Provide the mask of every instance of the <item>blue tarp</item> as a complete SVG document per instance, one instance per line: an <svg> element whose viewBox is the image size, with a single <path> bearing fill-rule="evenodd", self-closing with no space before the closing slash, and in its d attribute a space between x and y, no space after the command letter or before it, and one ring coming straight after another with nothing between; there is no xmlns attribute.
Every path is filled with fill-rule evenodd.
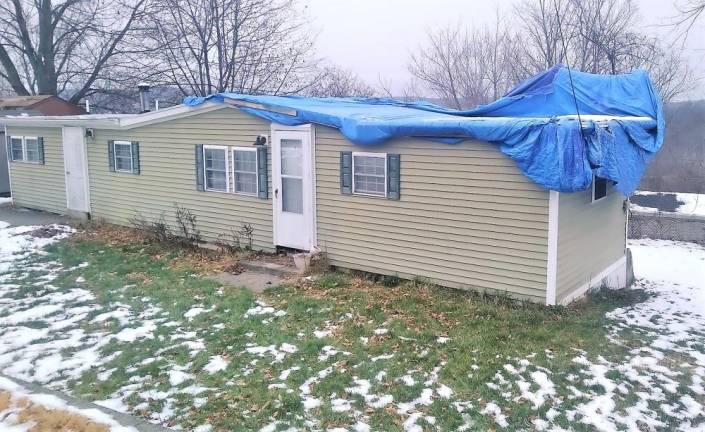
<svg viewBox="0 0 705 432"><path fill-rule="evenodd" d="M407 103L391 99L371 98L312 98L293 96L258 96L229 93L220 93L205 97L186 97L183 104L193 106L209 101L221 102L227 99L263 106L239 106L246 112L285 125L316 123L336 128L352 142L362 146L379 145L390 139L401 137L422 137L451 144L470 138L497 143L502 152L514 160L523 173L544 188L564 192L585 191L591 184L593 175L614 181L617 189L627 197L634 192L649 161L662 145L665 126L660 99L646 72L641 70L621 75L597 75L572 71L572 88L568 69L562 66L554 67L525 81L497 101L469 110L454 110L424 102ZM576 101L582 120L582 131L577 118ZM281 110L296 111L287 114Z"/></svg>

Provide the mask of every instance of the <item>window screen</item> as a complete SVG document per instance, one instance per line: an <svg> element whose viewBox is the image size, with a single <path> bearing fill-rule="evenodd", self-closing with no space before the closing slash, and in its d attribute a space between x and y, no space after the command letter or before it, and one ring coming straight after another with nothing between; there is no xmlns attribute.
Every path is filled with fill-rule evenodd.
<svg viewBox="0 0 705 432"><path fill-rule="evenodd" d="M353 193L365 194L370 195L386 196L386 154L363 154L353 153Z"/></svg>
<svg viewBox="0 0 705 432"><path fill-rule="evenodd" d="M234 166L234 180L235 192L239 193L255 195L258 193L257 174L257 153L256 149L248 150L235 149L233 152Z"/></svg>
<svg viewBox="0 0 705 432"><path fill-rule="evenodd" d="M132 161L133 163L132 152L132 146L130 142L117 142L117 140L114 144L114 155L115 161L114 165L116 171L132 172L133 170Z"/></svg>
<svg viewBox="0 0 705 432"><path fill-rule="evenodd" d="M227 191L227 165L226 158L227 156L225 148L211 148L205 147L204 152L205 189L213 191Z"/></svg>

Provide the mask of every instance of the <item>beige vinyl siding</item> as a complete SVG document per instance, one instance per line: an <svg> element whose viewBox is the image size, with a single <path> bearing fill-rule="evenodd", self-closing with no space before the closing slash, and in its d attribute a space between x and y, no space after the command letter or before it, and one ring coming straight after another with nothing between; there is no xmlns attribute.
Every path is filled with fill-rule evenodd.
<svg viewBox="0 0 705 432"><path fill-rule="evenodd" d="M115 130L96 130L96 138L88 143L88 150L92 215L113 223L129 225L130 219L139 214L149 219L156 219L163 213L169 223L174 223L175 203L188 208L197 216L197 224L207 241L216 241L219 235L240 229L244 223L254 226L253 242L255 249L272 250L272 209L271 192L267 200L256 197L223 192L198 191L196 187L195 146L201 144L251 148L258 134L269 136L270 126L268 122L234 109L224 108L187 117L121 131ZM107 144L109 140L139 141L140 175L109 171ZM231 147L228 152L229 170L233 169ZM230 190L233 191L233 176L230 172ZM268 183L271 190L271 177Z"/></svg>
<svg viewBox="0 0 705 432"><path fill-rule="evenodd" d="M362 147L353 145L334 129L316 126L316 195L318 243L332 264L341 267L409 278L422 277L448 287L509 292L517 296L545 302L548 214L548 192L531 183L512 162L492 144L473 141L450 145L417 139L396 140L379 147ZM340 194L340 151L397 153L401 155L401 199L397 201L376 197Z"/></svg>
<svg viewBox="0 0 705 432"><path fill-rule="evenodd" d="M20 162L10 162L11 185L14 204L19 207L24 207L43 210L58 213L66 213L67 209L62 137L62 128L25 127L7 127L8 136L35 136L44 138L45 165Z"/></svg>
<svg viewBox="0 0 705 432"><path fill-rule="evenodd" d="M624 197L610 185L608 185L608 195L599 201L591 202L591 190L574 193L559 193L557 268L557 302L560 303L565 297L590 281L594 277L621 258L625 251L625 230L626 218L623 208Z"/></svg>

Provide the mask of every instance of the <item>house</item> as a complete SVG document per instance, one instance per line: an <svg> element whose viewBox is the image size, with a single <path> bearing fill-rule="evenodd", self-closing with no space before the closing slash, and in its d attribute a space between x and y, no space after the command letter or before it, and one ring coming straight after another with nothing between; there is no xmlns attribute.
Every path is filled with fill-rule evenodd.
<svg viewBox="0 0 705 432"><path fill-rule="evenodd" d="M282 247L304 250L321 249L334 266L408 278L424 278L447 287L498 292L547 304L566 304L596 286L623 287L626 279L626 224L625 199L611 182L598 178L585 190L565 193L546 189L528 177L498 144L456 136L453 144L439 142L433 130L428 133L434 140L401 136L370 145L360 145L366 138L354 134L404 130L401 118L416 122L422 117L435 125L450 121L457 132L458 117L382 101L225 96L138 115L13 118L6 121L13 193L17 206L81 215L125 225L138 214L154 220L162 216L173 225L175 202L196 214L199 228L208 242L248 224L253 228L253 246L266 252ZM491 118L463 120L462 124L485 129ZM374 112L389 113L396 121L385 118L375 123ZM543 123L552 127L575 119L553 120Z"/></svg>
<svg viewBox="0 0 705 432"><path fill-rule="evenodd" d="M72 115L83 114L84 110L77 106L56 96L50 95L34 95L32 96L18 96L0 97L0 117L20 115ZM9 195L10 190L10 186L7 160L5 152L1 152L0 157L0 196ZM0 138L4 143L5 139L3 131L0 131ZM4 122L0 119L0 126Z"/></svg>

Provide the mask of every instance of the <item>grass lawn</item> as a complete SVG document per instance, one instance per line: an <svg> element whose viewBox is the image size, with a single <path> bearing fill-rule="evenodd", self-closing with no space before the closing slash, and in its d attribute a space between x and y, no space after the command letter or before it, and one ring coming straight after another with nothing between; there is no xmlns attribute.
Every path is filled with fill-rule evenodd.
<svg viewBox="0 0 705 432"><path fill-rule="evenodd" d="M574 307L546 307L435 287L419 281L378 280L332 272L308 280L298 279L257 296L242 287L224 286L203 276L215 261L172 248L140 242L128 243L84 236L51 244L43 254L26 258L1 279L0 305L15 301L13 308L0 309L0 323L22 327L16 336L29 338L23 345L0 353L0 363L7 373L46 384L117 409L134 412L166 425L201 430L284 430L291 427L307 430L521 430L550 426L574 430L592 430L600 426L587 419L608 409L634 418L637 426L649 424L629 409L643 402L642 412L670 402L678 412L681 395L689 394L695 403L704 403L703 397L689 387L694 375L686 360L670 354L665 359L681 374L674 375L649 369L612 367L634 358L634 349L647 348L652 335L616 324L606 313L647 299L645 292L638 290L594 294ZM666 391L664 401L645 399L639 392L653 392L654 387L675 386L677 397ZM665 430L680 424L683 418L659 411L654 417ZM37 312L25 320L9 319L27 309ZM61 309L37 310L57 303ZM609 394L610 402L598 399Z"/></svg>

